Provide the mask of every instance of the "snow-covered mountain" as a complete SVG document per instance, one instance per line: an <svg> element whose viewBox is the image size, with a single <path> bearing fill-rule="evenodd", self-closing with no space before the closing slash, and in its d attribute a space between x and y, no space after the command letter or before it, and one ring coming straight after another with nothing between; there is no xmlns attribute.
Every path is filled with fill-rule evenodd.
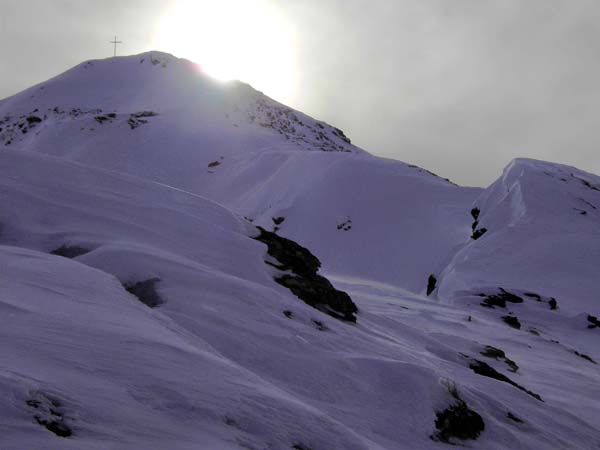
<svg viewBox="0 0 600 450"><path fill-rule="evenodd" d="M599 299L595 290L600 257L600 178L571 167L524 159L512 161L499 179L486 189L461 187L418 167L374 156L354 146L341 130L278 103L240 82L222 84L202 75L192 63L161 52L86 62L57 77L0 102L0 335L1 449L390 449L433 449L455 444L484 449L600 449Z"/></svg>

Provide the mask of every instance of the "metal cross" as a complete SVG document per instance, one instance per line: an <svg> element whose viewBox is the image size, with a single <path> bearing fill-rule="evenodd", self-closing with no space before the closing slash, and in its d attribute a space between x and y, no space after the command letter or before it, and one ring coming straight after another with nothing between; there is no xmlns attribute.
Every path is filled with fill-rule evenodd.
<svg viewBox="0 0 600 450"><path fill-rule="evenodd" d="M114 56L116 57L117 44L123 43L122 41L118 41L117 38L117 36L115 36L113 41L109 41L109 43L114 44Z"/></svg>

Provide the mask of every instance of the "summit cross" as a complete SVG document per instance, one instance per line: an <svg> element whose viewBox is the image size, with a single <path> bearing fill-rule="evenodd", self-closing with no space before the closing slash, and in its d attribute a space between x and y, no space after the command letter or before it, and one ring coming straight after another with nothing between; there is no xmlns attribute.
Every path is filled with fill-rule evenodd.
<svg viewBox="0 0 600 450"><path fill-rule="evenodd" d="M117 36L115 36L113 41L109 41L109 43L114 44L114 55L116 58L117 45L123 43L122 41L118 41L117 38Z"/></svg>

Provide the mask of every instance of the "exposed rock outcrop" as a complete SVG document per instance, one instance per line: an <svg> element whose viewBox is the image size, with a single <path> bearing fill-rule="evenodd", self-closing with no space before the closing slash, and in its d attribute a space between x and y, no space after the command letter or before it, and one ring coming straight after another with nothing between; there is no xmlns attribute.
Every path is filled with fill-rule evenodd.
<svg viewBox="0 0 600 450"><path fill-rule="evenodd" d="M165 302L158 293L155 285L161 280L158 278L151 278L149 279L131 284L123 284L124 288L130 293L139 299L143 303L149 307L154 308L164 303Z"/></svg>
<svg viewBox="0 0 600 450"><path fill-rule="evenodd" d="M435 276L432 274L428 277L427 292L427 296L431 295L435 289L437 284L437 280Z"/></svg>
<svg viewBox="0 0 600 450"><path fill-rule="evenodd" d="M469 368L474 372L479 375L495 379L496 380L507 383L521 390L539 401L543 401L541 397L537 394L521 386L506 376L500 373L486 363L475 359L471 359L469 364Z"/></svg>
<svg viewBox="0 0 600 450"><path fill-rule="evenodd" d="M282 272L274 278L276 282L292 291L292 293L309 305L331 316L344 321L356 322L357 307L346 292L336 290L327 279L317 273L321 263L310 251L291 240L282 237L258 227L260 234L255 239L266 244L268 248L268 254L277 260L278 264L266 262Z"/></svg>
<svg viewBox="0 0 600 450"><path fill-rule="evenodd" d="M431 436L432 439L438 441L454 445L451 439L455 438L463 440L473 440L478 438L480 434L485 428L485 424L482 417L476 412L469 408L466 402L460 396L455 386L451 385L447 389L454 399L454 403L447 408L436 413L435 427L438 431Z"/></svg>

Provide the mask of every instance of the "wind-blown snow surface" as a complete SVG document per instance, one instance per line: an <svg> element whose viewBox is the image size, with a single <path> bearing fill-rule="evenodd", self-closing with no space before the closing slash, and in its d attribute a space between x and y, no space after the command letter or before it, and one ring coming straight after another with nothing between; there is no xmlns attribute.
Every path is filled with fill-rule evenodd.
<svg viewBox="0 0 600 450"><path fill-rule="evenodd" d="M341 131L276 103L240 83L221 85L200 75L191 64L160 53L85 63L58 77L0 102L0 396L0 448L5 449L364 449L439 449L449 445L434 439L436 414L456 402L448 386L455 384L461 398L484 419L485 428L477 440L453 441L474 449L600 449L600 383L598 342L600 330L588 315L600 316L595 294L600 243L600 178L573 168L530 160L515 160L488 190L458 187L419 168L372 156L350 144ZM309 248L323 263L322 272L359 305L357 325L341 322L309 307L273 280L274 269L265 263L267 247L251 237L258 235L252 223L273 229L278 221L278 232ZM123 287L153 279L164 304L150 309ZM474 361L485 362L520 387L475 373ZM503 359L484 356L486 345L501 349L518 367L517 372ZM478 240L471 239L473 207L480 211L475 229L488 229ZM62 424L73 432L63 438L46 429L49 423ZM438 280L430 297L424 295L429 275ZM517 296L502 304L500 287ZM502 317L518 318L520 330L507 325Z"/></svg>

